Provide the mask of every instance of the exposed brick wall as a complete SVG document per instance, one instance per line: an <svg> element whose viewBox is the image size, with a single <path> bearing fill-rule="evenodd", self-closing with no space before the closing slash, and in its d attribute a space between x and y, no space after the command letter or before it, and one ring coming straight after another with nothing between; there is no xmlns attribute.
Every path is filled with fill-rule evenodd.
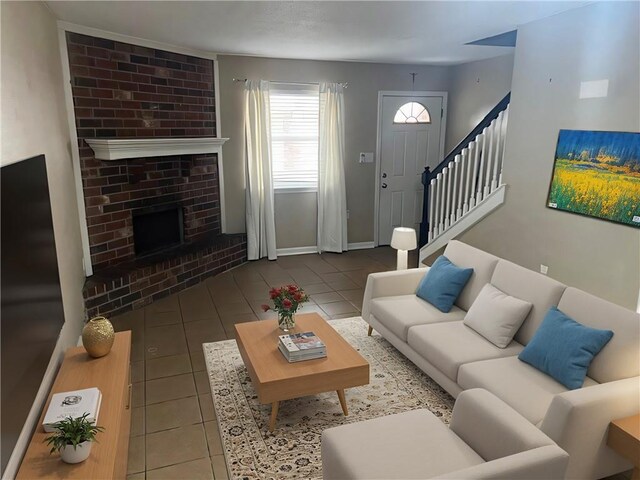
<svg viewBox="0 0 640 480"><path fill-rule="evenodd" d="M107 161L96 160L93 151L84 140L88 138L215 137L214 61L75 33L66 34L92 265L95 275L88 282L84 292L88 314L107 313L143 305L160 296L168 294L195 283L204 276L218 273L246 260L245 236L218 237L220 233L220 212L217 155L187 155ZM141 269L135 260L132 214L136 209L176 203L183 209L185 243L202 244L201 250L192 250Z"/></svg>
<svg viewBox="0 0 640 480"><path fill-rule="evenodd" d="M228 235L219 237L219 241L214 245L200 249L196 252L181 255L147 266L131 269L119 275L109 278L114 271L104 271L103 275L97 273L86 282L83 293L87 315L91 317L97 315L114 315L145 306L153 301L201 282L205 278L218 274L247 261L246 237L242 235Z"/></svg>

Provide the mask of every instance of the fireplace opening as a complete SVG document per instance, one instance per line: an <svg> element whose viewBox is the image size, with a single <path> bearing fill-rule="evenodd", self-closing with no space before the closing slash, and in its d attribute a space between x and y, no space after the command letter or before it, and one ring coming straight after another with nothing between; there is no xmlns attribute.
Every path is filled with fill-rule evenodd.
<svg viewBox="0 0 640 480"><path fill-rule="evenodd" d="M184 239L183 218L183 210L179 205L152 207L132 211L134 240L134 249L137 257L143 256L161 251L182 244Z"/></svg>

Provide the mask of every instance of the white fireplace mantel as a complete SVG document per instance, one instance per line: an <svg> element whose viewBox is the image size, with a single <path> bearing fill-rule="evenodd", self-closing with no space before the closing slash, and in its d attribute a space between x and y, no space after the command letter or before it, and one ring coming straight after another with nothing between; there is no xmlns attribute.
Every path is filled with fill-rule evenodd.
<svg viewBox="0 0 640 480"><path fill-rule="evenodd" d="M94 151L96 159L108 161L135 158L212 153L221 153L221 147L229 138L203 137L197 138L162 138L126 139L102 139L94 138L85 140Z"/></svg>

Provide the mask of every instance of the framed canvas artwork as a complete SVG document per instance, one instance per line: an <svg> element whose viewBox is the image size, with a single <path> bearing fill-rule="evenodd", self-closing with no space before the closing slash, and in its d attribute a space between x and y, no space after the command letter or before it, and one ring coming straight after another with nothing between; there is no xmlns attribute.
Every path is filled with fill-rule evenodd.
<svg viewBox="0 0 640 480"><path fill-rule="evenodd" d="M640 228L640 133L568 130L560 130L557 144L552 178L548 196L547 207L603 219Z"/></svg>

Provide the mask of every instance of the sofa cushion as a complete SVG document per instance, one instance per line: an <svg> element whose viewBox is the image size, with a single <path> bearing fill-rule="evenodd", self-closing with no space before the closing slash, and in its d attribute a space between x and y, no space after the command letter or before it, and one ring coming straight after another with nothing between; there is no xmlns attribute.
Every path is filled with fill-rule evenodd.
<svg viewBox="0 0 640 480"><path fill-rule="evenodd" d="M580 324L555 307L551 307L545 318L532 339L520 354L518 358L557 380L569 389L581 388L587 373L587 370L593 359L613 336L613 332L609 330L594 329Z"/></svg>
<svg viewBox="0 0 640 480"><path fill-rule="evenodd" d="M412 294L406 295L375 298L371 301L370 312L375 318L392 332L405 342L407 341L407 333L410 327L417 325L454 321L459 321L463 319L466 312L455 306L447 314L440 311L432 305Z"/></svg>
<svg viewBox="0 0 640 480"><path fill-rule="evenodd" d="M473 272L473 268L462 268L455 265L445 256L440 256L436 260L421 281L417 288L416 295L428 302L444 313L448 313L451 309Z"/></svg>
<svg viewBox="0 0 640 480"><path fill-rule="evenodd" d="M505 348L512 341L514 336L532 307L531 303L519 299L508 295L488 283L483 288L465 316L464 323L492 343L500 348Z"/></svg>
<svg viewBox="0 0 640 480"><path fill-rule="evenodd" d="M409 329L408 336L408 342L411 347L453 381L457 381L459 367L463 364L476 361L517 355L524 347L516 342L512 342L504 349L496 346L460 321L436 324L416 326Z"/></svg>
<svg viewBox="0 0 640 480"><path fill-rule="evenodd" d="M473 268L473 272L465 287L456 300L455 305L466 311L470 308L473 302L484 285L489 282L499 258L486 252L455 240L451 240L448 244L443 254L455 264L462 267Z"/></svg>
<svg viewBox="0 0 640 480"><path fill-rule="evenodd" d="M421 409L341 426L324 430L322 437L322 457L324 478L333 479L355 478L364 479L388 479L392 478L413 479L432 478L441 474L484 463L484 460L444 425L442 421L426 410Z"/></svg>
<svg viewBox="0 0 640 480"><path fill-rule="evenodd" d="M563 294L558 306L559 309L581 324L598 329L609 329L614 332L614 336L593 360L588 370L588 376L601 383L609 382L640 375L640 319L640 314L624 308L584 292L576 288L568 287Z"/></svg>
<svg viewBox="0 0 640 480"><path fill-rule="evenodd" d="M568 391L566 387L542 372L519 360L516 356L465 364L460 367L458 377L458 384L464 389L483 388L491 392L513 408L535 425L542 420L553 398L556 394ZM586 377L584 387L598 384L593 379Z"/></svg>
<svg viewBox="0 0 640 480"><path fill-rule="evenodd" d="M566 287L565 285L548 277L500 258L496 266L490 283L505 293L512 296L534 304L514 338L518 342L525 345L530 341L551 306L557 306L562 294Z"/></svg>

